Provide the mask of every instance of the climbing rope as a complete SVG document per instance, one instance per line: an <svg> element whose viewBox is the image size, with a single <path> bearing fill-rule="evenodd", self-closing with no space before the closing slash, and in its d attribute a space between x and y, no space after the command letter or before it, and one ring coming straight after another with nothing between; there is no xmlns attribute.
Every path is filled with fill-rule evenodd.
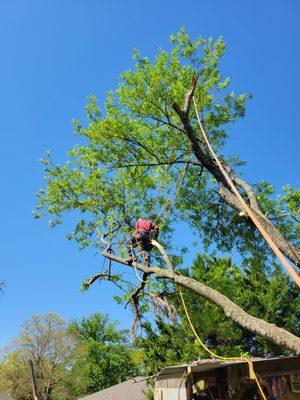
<svg viewBox="0 0 300 400"><path fill-rule="evenodd" d="M182 304L188 321L191 329L198 342L206 352L208 352L212 357L225 361L245 361L248 363L249 371L249 377L250 379L254 379L256 383L263 400L267 400L260 383L258 378L254 370L254 368L252 360L247 358L243 356L237 357L228 357L220 356L215 353L207 347L203 341L199 336L192 322L186 306L182 291L180 289L179 292Z"/></svg>
<svg viewBox="0 0 300 400"><path fill-rule="evenodd" d="M216 162L218 167L223 175L226 181L238 199L241 205L245 212L252 220L254 224L265 239L288 273L298 286L300 287L300 278L296 271L292 267L286 259L283 254L278 247L271 238L257 218L251 209L246 203L239 192L232 180L227 173L223 167L212 147L210 143L206 133L204 129L199 115L195 98L193 95L193 100L195 111L200 129L201 132L209 150Z"/></svg>

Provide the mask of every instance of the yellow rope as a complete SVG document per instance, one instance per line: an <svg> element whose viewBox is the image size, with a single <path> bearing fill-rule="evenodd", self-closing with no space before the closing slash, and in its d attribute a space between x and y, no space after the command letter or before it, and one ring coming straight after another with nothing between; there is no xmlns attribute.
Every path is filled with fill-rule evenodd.
<svg viewBox="0 0 300 400"><path fill-rule="evenodd" d="M228 357L220 356L215 353L206 346L199 336L192 322L186 306L186 304L181 290L179 290L180 296L185 313L191 329L199 343L204 349L207 352L212 356L217 359L219 359L225 361L245 361L248 363L249 371L249 375L250 379L254 379L256 383L260 393L263 400L267 400L256 374L254 370L253 364L252 360L242 356L238 357Z"/></svg>

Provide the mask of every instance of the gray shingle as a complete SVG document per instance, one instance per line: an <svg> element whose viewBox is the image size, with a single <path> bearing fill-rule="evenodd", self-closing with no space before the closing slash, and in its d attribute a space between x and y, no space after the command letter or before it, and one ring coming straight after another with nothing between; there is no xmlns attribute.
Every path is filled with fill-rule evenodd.
<svg viewBox="0 0 300 400"><path fill-rule="evenodd" d="M0 393L0 400L13 400L10 396L6 394Z"/></svg>
<svg viewBox="0 0 300 400"><path fill-rule="evenodd" d="M108 388L92 394L81 398L80 400L141 400L146 400L145 392L148 390L145 378L141 377L136 377L136 378L128 380L119 384L112 386Z"/></svg>

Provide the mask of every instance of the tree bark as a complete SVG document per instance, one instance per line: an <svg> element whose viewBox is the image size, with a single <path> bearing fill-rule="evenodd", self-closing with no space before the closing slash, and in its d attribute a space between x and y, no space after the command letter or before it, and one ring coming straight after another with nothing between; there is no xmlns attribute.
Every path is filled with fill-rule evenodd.
<svg viewBox="0 0 300 400"><path fill-rule="evenodd" d="M179 285L196 293L217 305L222 309L226 316L243 328L270 341L279 346L285 347L300 356L300 339L286 330L263 320L252 316L223 294L215 290L192 278L180 275L174 270L169 268L167 269L156 267L150 267L137 263L133 263L124 258L105 252L104 251L103 256L109 259L130 267L133 267L149 275L153 275L158 279L167 279Z"/></svg>

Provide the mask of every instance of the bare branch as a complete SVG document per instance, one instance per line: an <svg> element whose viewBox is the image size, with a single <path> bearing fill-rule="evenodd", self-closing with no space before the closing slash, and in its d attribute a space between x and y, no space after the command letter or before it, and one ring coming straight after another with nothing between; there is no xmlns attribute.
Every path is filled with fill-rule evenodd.
<svg viewBox="0 0 300 400"><path fill-rule="evenodd" d="M99 273L86 280L82 285L84 289L88 289L92 284L98 280L105 279L108 281L112 282L114 284L121 290L125 292L121 285L118 284L119 278L119 276L117 275L112 275L108 273Z"/></svg>
<svg viewBox="0 0 300 400"><path fill-rule="evenodd" d="M115 169L125 168L140 167L153 167L165 165L184 164L186 164L198 166L202 166L200 163L193 161L179 160L175 161L165 161L154 163L140 163L130 164L116 165L111 169L109 170L111 171Z"/></svg>
<svg viewBox="0 0 300 400"><path fill-rule="evenodd" d="M148 153L154 158L158 161L159 161L158 158L154 152L150 150L142 143L136 139L130 138L125 136L121 138L125 141L127 141L137 145L147 152Z"/></svg>
<svg viewBox="0 0 300 400"><path fill-rule="evenodd" d="M106 278L107 278L107 274L102 273L98 273L100 274L97 274L88 279L84 282L83 283L83 287L86 288L87 288L92 285L95 281L100 280L105 277Z"/></svg>
<svg viewBox="0 0 300 400"><path fill-rule="evenodd" d="M132 304L134 312L134 320L130 333L132 340L134 340L135 336L136 330L140 321L139 306L139 301L141 293L143 293L149 274L145 272L144 272L142 276L142 279L139 285L136 289L136 290L131 297L132 298L128 301ZM126 304L125 308L128 305Z"/></svg>

